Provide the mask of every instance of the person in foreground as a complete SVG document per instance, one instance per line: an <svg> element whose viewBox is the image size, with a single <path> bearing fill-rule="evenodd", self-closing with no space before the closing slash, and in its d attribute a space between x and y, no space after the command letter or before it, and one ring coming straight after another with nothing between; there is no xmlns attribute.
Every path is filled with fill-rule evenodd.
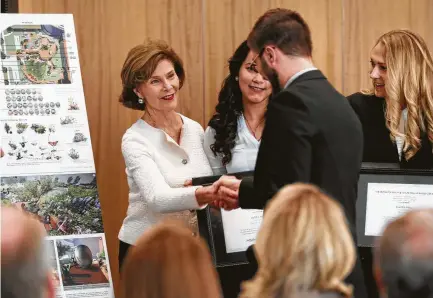
<svg viewBox="0 0 433 298"><path fill-rule="evenodd" d="M186 186L185 182L191 178L212 175L212 170L203 149L204 131L200 124L176 112L179 100L179 91L185 80L185 73L181 59L166 42L158 40L148 40L130 50L124 63L121 73L123 90L119 101L127 108L143 111L142 117L126 131L123 137L121 147L126 166L126 171L129 188L129 204L127 214L119 233L119 261L120 267L129 248L146 229L168 216L180 219L187 223L194 231L198 231L195 209L202 208L214 200L217 192L214 186L199 187L195 186Z"/></svg>
<svg viewBox="0 0 433 298"><path fill-rule="evenodd" d="M55 294L54 285L48 263L48 259L45 247L44 236L46 236L45 231L41 223L18 209L11 207L1 206L1 298L54 298Z"/></svg>
<svg viewBox="0 0 433 298"><path fill-rule="evenodd" d="M432 55L422 37L415 33L408 30L393 30L379 37L371 52L370 58L371 68L370 72L373 88L352 95L347 98L360 119L363 127L364 137L364 162L400 163L401 168L433 169L433 62Z"/></svg>
<svg viewBox="0 0 433 298"><path fill-rule="evenodd" d="M354 238L356 240L356 211L357 185L361 166L363 142L362 128L358 118L345 97L332 86L321 72L315 68L312 62L312 44L310 30L305 21L297 12L285 9L271 9L259 18L248 37L248 43L252 51L256 53L258 70L270 81L274 92L278 92L268 103L267 118L259 150L253 179L238 180L229 176L222 176L216 184L221 193L238 190L238 204L233 204L228 208L264 208L268 200L283 186L296 182L305 182L317 185L338 201L343 207ZM347 280L355 286L355 297L364 298L366 294L361 266L358 261L353 272Z"/></svg>
<svg viewBox="0 0 433 298"><path fill-rule="evenodd" d="M179 221L166 221L156 225L149 229L137 240L136 244L127 255L122 271L122 289L125 293L124 297L133 298L155 297L174 298L222 298L215 268L213 266L210 253L203 239L192 236L190 230Z"/></svg>
<svg viewBox="0 0 433 298"><path fill-rule="evenodd" d="M417 34L408 30L393 30L379 37L371 51L370 56L371 68L370 72L373 88L352 95L347 98L363 125L364 143L363 162L390 163L398 163L401 168L424 169L433 169L433 61L432 56L424 40ZM379 297L373 274L373 255L370 247L359 247L365 281L368 286L370 297Z"/></svg>
<svg viewBox="0 0 433 298"><path fill-rule="evenodd" d="M238 47L229 61L229 74L224 81L218 97L218 103L216 107L216 112L212 117L205 132L204 143L204 149L215 175L248 171L254 170L258 150L265 122L265 114L270 94L272 90L269 81L265 80L257 70L256 65L253 61L254 55L250 50L245 40Z"/></svg>
<svg viewBox="0 0 433 298"><path fill-rule="evenodd" d="M409 212L388 224L379 240L375 250L375 275L380 292L382 298L433 298L433 209L426 209L424 210L414 210Z"/></svg>
<svg viewBox="0 0 433 298"><path fill-rule="evenodd" d="M356 250L343 210L339 204L321 191L316 186L300 183L296 183L282 188L269 203L266 208L262 226L259 232L255 248L259 267L255 276L252 280L243 283L240 298L302 298L306 297L325 298L347 298L352 297L352 286L345 284L343 280L350 272L355 264L356 256Z"/></svg>

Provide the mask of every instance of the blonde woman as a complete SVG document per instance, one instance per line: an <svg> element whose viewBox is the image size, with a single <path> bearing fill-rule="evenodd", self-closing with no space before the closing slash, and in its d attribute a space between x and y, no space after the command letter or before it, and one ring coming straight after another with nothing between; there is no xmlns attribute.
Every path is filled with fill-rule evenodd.
<svg viewBox="0 0 433 298"><path fill-rule="evenodd" d="M216 272L213 266L210 253L202 238L192 236L189 228L183 226L181 222L168 221L158 224L146 231L138 240L135 246L130 249L122 269L122 288L124 292L124 297L133 298L163 297L168 298L222 298Z"/></svg>
<svg viewBox="0 0 433 298"><path fill-rule="evenodd" d="M255 248L259 267L255 277L250 281L244 283L240 298L259 298L348 297L352 297L352 287L342 282L353 269L356 259L355 247L345 217L342 207L335 201L320 191L316 186L298 183L283 187L270 202L265 211L262 226L259 232Z"/></svg>
<svg viewBox="0 0 433 298"><path fill-rule="evenodd" d="M433 136L433 63L432 56L424 40L417 34L408 30L394 30L380 36L370 53L371 75L373 89L354 94L348 97L349 101L362 123L364 136L364 151L363 162L399 163L402 168L408 168L429 169L433 168L433 154L432 150ZM359 251L365 279L370 298L375 298L379 296L373 274L373 258L371 249L363 246Z"/></svg>
<svg viewBox="0 0 433 298"><path fill-rule="evenodd" d="M387 162L400 163L402 168L433 168L433 154L432 150L433 136L433 61L431 53L422 37L415 33L408 30L393 30L379 37L371 52L370 57L371 68L370 75L374 88L349 96L350 103L362 122L364 134L364 162Z"/></svg>

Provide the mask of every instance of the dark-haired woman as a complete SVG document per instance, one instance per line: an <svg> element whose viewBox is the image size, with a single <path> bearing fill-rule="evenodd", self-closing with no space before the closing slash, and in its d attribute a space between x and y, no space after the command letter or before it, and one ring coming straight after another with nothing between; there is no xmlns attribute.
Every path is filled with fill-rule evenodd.
<svg viewBox="0 0 433 298"><path fill-rule="evenodd" d="M259 74L253 61L254 57L245 40L236 50L229 60L229 74L224 80L219 96L215 114L210 121L204 137L204 150L215 175L248 171L254 170L257 155L265 122L265 113L270 95L272 91L271 84ZM240 290L240 285L242 281L250 279L255 273L255 265L243 265L217 268L219 274L225 297L237 297ZM253 210L244 210L238 209L227 212L221 209L221 218L228 217L237 218L245 212L256 212ZM246 250L248 247L236 247L240 250ZM248 250L246 255L253 254L252 250Z"/></svg>
<svg viewBox="0 0 433 298"><path fill-rule="evenodd" d="M185 181L194 177L211 175L212 171L203 149L204 131L200 124L175 112L179 99L178 92L184 83L185 77L182 61L168 44L163 41L150 40L131 49L124 63L121 73L123 88L120 101L125 107L143 111L142 117L135 122L125 133L122 140L122 151L126 166L126 172L129 188L129 206L119 234L120 245L119 250L119 264L121 265L128 250L146 230L169 215L183 221L193 230L198 230L195 209L201 208L215 199L216 189L212 186L198 187L192 186L184 187Z"/></svg>
<svg viewBox="0 0 433 298"><path fill-rule="evenodd" d="M204 143L204 148L214 174L224 174L254 170L258 150L265 122L265 113L269 97L272 91L271 84L259 74L253 62L253 56L245 40L237 49L229 61L229 75L225 78L219 96L215 114L211 119L205 132Z"/></svg>

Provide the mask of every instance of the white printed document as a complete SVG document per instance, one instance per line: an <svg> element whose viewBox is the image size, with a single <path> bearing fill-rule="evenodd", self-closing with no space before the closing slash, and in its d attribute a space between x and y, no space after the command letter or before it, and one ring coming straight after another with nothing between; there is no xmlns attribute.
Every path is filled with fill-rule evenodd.
<svg viewBox="0 0 433 298"><path fill-rule="evenodd" d="M254 209L250 210L236 209L235 210L229 211L221 210L222 219L224 230L224 235L227 253L232 253L246 251L248 247L255 243L257 234L262 222L263 214L263 210Z"/></svg>
<svg viewBox="0 0 433 298"><path fill-rule="evenodd" d="M396 218L413 209L433 208L433 185L420 184L374 183L368 183L366 210L365 235L368 236L381 236L384 229L387 223Z"/></svg>

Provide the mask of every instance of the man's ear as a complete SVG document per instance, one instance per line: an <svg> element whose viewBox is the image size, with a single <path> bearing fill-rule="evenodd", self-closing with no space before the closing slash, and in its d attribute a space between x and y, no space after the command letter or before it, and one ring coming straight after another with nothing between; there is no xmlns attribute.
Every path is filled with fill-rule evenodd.
<svg viewBox="0 0 433 298"><path fill-rule="evenodd" d="M268 47L265 48L264 55L265 59L269 66L275 66L275 65L277 61L276 48L268 46Z"/></svg>

